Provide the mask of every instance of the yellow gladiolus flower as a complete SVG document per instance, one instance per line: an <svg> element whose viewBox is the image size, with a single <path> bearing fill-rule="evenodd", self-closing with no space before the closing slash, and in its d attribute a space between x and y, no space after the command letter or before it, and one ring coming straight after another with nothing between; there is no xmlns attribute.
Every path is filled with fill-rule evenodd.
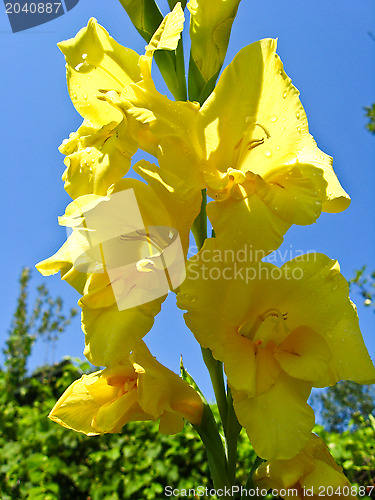
<svg viewBox="0 0 375 500"><path fill-rule="evenodd" d="M288 460L273 460L263 463L256 471L253 478L255 485L259 488L263 488L277 490L279 495L286 499L293 497L299 500L307 498L332 498L337 499L342 497L351 498L357 498L352 492L351 485L345 476L341 467L336 464L328 449L327 445L316 435L312 433L303 450L294 457Z"/></svg>
<svg viewBox="0 0 375 500"><path fill-rule="evenodd" d="M168 169L185 178L197 189L207 188L207 193L215 200L207 205L207 212L221 245L229 244L238 248L246 243L269 254L282 243L284 234L292 224L306 225L315 222L322 211L337 212L345 210L351 201L340 185L332 168L332 159L319 150L309 131L306 115L299 99L299 93L285 72L276 50L276 40L265 39L243 48L223 72L215 88L201 108L196 104L169 101L158 93L147 78L128 86L121 95L121 106L143 124L148 123L159 143L159 162L165 156L163 169ZM181 149L190 153L184 155L181 166Z"/></svg>
<svg viewBox="0 0 375 500"><path fill-rule="evenodd" d="M160 419L159 430L165 434L173 434L181 431L183 427L183 417L194 424L199 424L202 416L203 404L199 395L183 380L174 373L159 363L151 354L144 343L140 342L135 348L129 359L123 360L103 370L83 376L69 387L57 402L50 413L49 418L65 427L90 435L119 432L125 424L132 421L153 420Z"/></svg>
<svg viewBox="0 0 375 500"><path fill-rule="evenodd" d="M375 380L375 369L368 354L360 332L355 308L348 298L348 284L339 271L338 263L321 254L308 254L290 261L279 268L269 263L258 262L247 265L245 252L234 253L220 247L216 238L207 240L198 255L189 260L187 276L178 293L178 307L187 310L185 321L201 345L211 349L214 357L222 362L232 390L235 410L239 421L246 429L257 454L266 459L288 459L297 453L304 445L314 424L313 410L306 403L312 387L323 387L344 379L365 383Z"/></svg>
<svg viewBox="0 0 375 500"><path fill-rule="evenodd" d="M136 52L120 45L92 18L88 23L74 38L58 44L66 59L68 88L73 104L84 119L80 128L61 144L60 151L67 156L64 162L67 167L63 175L67 192L74 199L82 195L92 193L104 195L111 184L122 178L130 168L131 158L139 147L152 154L157 153L157 142L150 133L148 125L142 124L117 106L118 95L131 84L141 80L140 57ZM179 3L172 12L166 16L146 48L146 61L150 65L155 50L172 50L176 48L183 26L184 16Z"/></svg>
<svg viewBox="0 0 375 500"><path fill-rule="evenodd" d="M73 38L58 44L66 59L68 90L74 106L84 119L82 126L61 144L60 151L67 156L65 163L67 167L63 177L67 192L74 198L91 192L104 195L108 187L116 180L124 175L130 167L131 157L138 147L135 125L139 130L139 126L128 121L121 111L109 103L100 99L103 90L121 90L132 82L140 80L139 57L135 52L120 45L111 38L105 29L92 18L84 28Z"/></svg>

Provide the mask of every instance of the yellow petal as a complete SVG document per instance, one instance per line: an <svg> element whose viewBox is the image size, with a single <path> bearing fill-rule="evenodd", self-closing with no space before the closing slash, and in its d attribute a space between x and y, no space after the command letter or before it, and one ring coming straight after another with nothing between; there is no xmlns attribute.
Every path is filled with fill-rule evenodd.
<svg viewBox="0 0 375 500"><path fill-rule="evenodd" d="M139 56L135 52L120 45L108 35L107 31L92 18L88 23L87 27L80 30L76 37L60 43L59 48L64 53L67 63L67 76L69 92L73 103L79 113L94 124L102 126L111 122L119 123L122 119L123 115L121 111L105 101L97 99L106 91L112 90L121 92L124 87L140 79L140 72L138 64Z"/></svg>
<svg viewBox="0 0 375 500"><path fill-rule="evenodd" d="M222 355L219 359L224 362L225 373L231 386L237 390L242 390L247 392L249 396L253 397L256 393L258 380L257 375L256 351L254 343L243 337L238 335L224 341L220 349ZM218 350L214 349L215 355Z"/></svg>
<svg viewBox="0 0 375 500"><path fill-rule="evenodd" d="M292 224L305 225L312 224L320 215L322 207L321 197L321 193L324 192L327 184L324 179L322 171L316 167L301 165L298 164L288 169L267 177L267 183L258 182L257 191L265 204L271 210L282 219ZM310 180L315 176L314 183Z"/></svg>
<svg viewBox="0 0 375 500"><path fill-rule="evenodd" d="M221 246L229 246L237 251L251 248L254 254L261 254L259 258L263 258L277 248L282 244L284 235L290 227L291 223L284 220L279 217L276 211L271 211L257 192L246 191L246 187L242 186L244 194L244 199L234 199L231 197L225 200L212 202L207 205L207 214L215 231L216 236Z"/></svg>
<svg viewBox="0 0 375 500"><path fill-rule="evenodd" d="M65 182L64 187L70 196L74 199L83 195L92 193L105 196L109 187L124 176L130 168L131 158L139 146L130 127L132 119L126 121L125 117L117 127L114 123L98 129L91 127L81 126L75 134L60 147L61 152L67 154L64 163L67 167L62 177Z"/></svg>
<svg viewBox="0 0 375 500"><path fill-rule="evenodd" d="M77 271L73 266L71 254L72 254L72 247L74 248L76 244L74 240L75 236L72 234L68 239L56 253L50 257L36 264L37 270L44 276L49 276L60 272L62 279L66 281L80 293L82 293L88 276L84 273Z"/></svg>
<svg viewBox="0 0 375 500"><path fill-rule="evenodd" d="M139 343L134 350L131 356L135 369L138 374L138 400L140 405L144 411L158 418L162 416L166 412L178 414L179 416L178 422L182 416L194 424L200 423L203 409L203 404L201 398L191 386L176 374L158 362L156 360L145 347L144 343ZM169 424L172 425L172 420L169 416L165 416L166 421L160 423L165 432ZM175 420L172 431L179 425Z"/></svg>
<svg viewBox="0 0 375 500"><path fill-rule="evenodd" d="M70 385L57 402L49 414L49 418L63 426L89 435L96 435L98 433L91 423L101 404L94 400L87 389L86 384L95 383L99 378L101 372L96 372L89 375L85 375Z"/></svg>
<svg viewBox="0 0 375 500"><path fill-rule="evenodd" d="M160 312L161 304L167 297L163 296L151 302L125 310L119 311L116 304L109 307L105 307L93 309L87 306L83 305L82 310L82 329L85 334L85 347L84 354L91 363L97 366L106 366L117 362L127 357L134 346L152 328L154 321L154 317Z"/></svg>
<svg viewBox="0 0 375 500"><path fill-rule="evenodd" d="M170 217L170 225L177 230L186 256L189 245L189 234L193 223L200 211L201 205L201 191L190 187L189 183L184 182L182 177L169 170L160 168L155 165L143 160L138 163L132 168L146 180L155 193L162 201L164 206Z"/></svg>
<svg viewBox="0 0 375 500"><path fill-rule="evenodd" d="M290 459L301 450L309 438L315 420L313 411L306 401L309 396L311 387L308 383L296 380L285 374L281 373L273 387L266 392L254 398L249 398L245 392L233 391L234 406L239 422L245 428L256 453L261 457L269 460L278 459Z"/></svg>
<svg viewBox="0 0 375 500"><path fill-rule="evenodd" d="M294 458L287 460L274 460L263 463L256 471L254 475L254 483L261 488L275 488L279 489L284 488L291 488L296 485L300 478L313 469L315 465L315 461L304 452L300 452Z"/></svg>
<svg viewBox="0 0 375 500"><path fill-rule="evenodd" d="M314 220L319 213L319 204L311 208L311 201L322 202L324 210L337 211L345 209L348 204L348 197L341 187L332 169L331 159L319 150L308 131L307 118L299 99L299 93L283 70L283 66L276 52L276 40L266 39L250 45L241 50L224 71L212 93L199 112L200 124L204 130L206 149L206 158L218 171L225 172L231 168L260 175L265 180L283 171L288 171L293 164L310 167L301 169L304 183L306 178L312 185L312 191L308 198L308 206L305 210ZM299 185L302 190L301 206L306 196L307 184ZM298 222L298 211L293 207L298 223L306 224L308 219L304 217ZM292 181L291 194L295 191L297 186ZM310 200L318 195L317 200Z"/></svg>
<svg viewBox="0 0 375 500"><path fill-rule="evenodd" d="M93 424L96 430L101 433L114 433L119 432L126 423L133 421L153 420L152 416L142 411L137 401L137 391L133 390L112 401L109 401L100 407L94 419Z"/></svg>
<svg viewBox="0 0 375 500"><path fill-rule="evenodd" d="M284 371L285 371L291 376L295 378L311 382L315 386L319 386L322 380L327 380L330 376L330 369L329 365L332 355L330 348L323 338L308 327L302 326L297 328L279 345L279 349L275 353L275 357Z"/></svg>
<svg viewBox="0 0 375 500"><path fill-rule="evenodd" d="M182 431L184 426L184 422L182 417L178 414L169 412L166 412L160 417L159 432L165 435L173 435L178 433Z"/></svg>
<svg viewBox="0 0 375 500"><path fill-rule="evenodd" d="M256 293L254 288L246 286L241 263L235 271L232 259L236 259L236 253L232 250L228 251L224 248L218 246L216 237L206 240L202 249L198 254L190 259L187 265L187 276L177 296L177 307L188 311L185 315L186 324L191 330L200 344L214 350L214 357L222 360L225 353L224 342L232 335L238 335L234 329L240 326L248 314L250 304L263 294ZM234 272L239 271L238 277Z"/></svg>
<svg viewBox="0 0 375 500"><path fill-rule="evenodd" d="M333 162L332 158L320 150L317 146L313 138L310 136L306 140L303 148L297 157L301 163L313 163L314 165L322 170L324 178L327 184L324 194L322 209L324 212L337 213L346 210L350 204L350 198L341 185L333 169ZM313 157L313 162L311 161L311 157Z"/></svg>
<svg viewBox="0 0 375 500"><path fill-rule="evenodd" d="M196 153L182 137L166 136L160 140L158 155L158 159L161 170L170 172L177 176L186 185L186 189L203 190L205 186L201 173L204 169L204 167L198 169L197 166L201 160Z"/></svg>
<svg viewBox="0 0 375 500"><path fill-rule="evenodd" d="M146 56L152 56L155 50L176 50L183 28L184 22L184 14L179 1L170 13L165 16L162 22L152 37L149 43L146 47Z"/></svg>
<svg viewBox="0 0 375 500"><path fill-rule="evenodd" d="M340 273L338 263L321 254L308 254L295 259L281 266L285 277L299 274L301 278L293 283L293 279L280 282L279 291L272 292L282 311L288 312L288 326L293 329L305 324L324 339L333 355L329 365L330 371L329 377L320 380L319 386L331 385L342 379L348 379L363 383L372 383L375 377L375 369L365 346L360 332L356 310L348 297L349 287L345 279Z"/></svg>
<svg viewBox="0 0 375 500"><path fill-rule="evenodd" d="M307 489L313 488L314 495L318 495L322 491L329 486L334 489L345 486L352 487L343 473L338 471L322 461L316 460L314 469L304 477L300 481L301 486ZM332 495L327 494L322 496L324 498L328 498ZM349 498L353 498L350 495Z"/></svg>
<svg viewBox="0 0 375 500"><path fill-rule="evenodd" d="M327 333L325 338L333 354L334 353L332 362L333 368L337 375L337 380L352 380L358 383L367 384L375 383L375 370L373 362L369 355L362 336L359 326L358 316L355 305L347 298L342 305L342 317L333 329Z"/></svg>

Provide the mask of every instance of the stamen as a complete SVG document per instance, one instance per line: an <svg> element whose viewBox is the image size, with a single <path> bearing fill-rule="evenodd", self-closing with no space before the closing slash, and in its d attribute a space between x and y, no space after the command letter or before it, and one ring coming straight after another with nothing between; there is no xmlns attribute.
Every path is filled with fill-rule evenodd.
<svg viewBox="0 0 375 500"><path fill-rule="evenodd" d="M264 138L260 139L256 139L249 141L248 146L247 144L247 149L249 150L254 149L254 148L263 144L264 144Z"/></svg>
<svg viewBox="0 0 375 500"><path fill-rule="evenodd" d="M252 323L245 321L237 330L238 334L251 340L255 337L258 330L267 317L272 316L285 321L287 320L287 313L282 313L277 309L270 309L261 314L259 314ZM256 343L256 345L259 345L263 342L259 339Z"/></svg>

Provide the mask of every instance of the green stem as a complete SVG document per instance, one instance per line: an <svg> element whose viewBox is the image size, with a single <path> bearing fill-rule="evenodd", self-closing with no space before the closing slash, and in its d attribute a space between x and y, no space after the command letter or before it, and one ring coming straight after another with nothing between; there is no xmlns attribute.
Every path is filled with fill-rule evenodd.
<svg viewBox="0 0 375 500"><path fill-rule="evenodd" d="M232 393L228 386L227 395L227 417L226 422L225 433L227 444L228 477L232 484L236 483L235 482L236 475L237 455L237 447L238 437L241 431L242 427L238 421L234 408L233 404L233 400Z"/></svg>
<svg viewBox="0 0 375 500"><path fill-rule="evenodd" d="M195 220L192 226L192 231L199 251L202 247L204 242L207 237L207 219L206 210L207 198L206 189L202 189L202 197L201 210L199 214Z"/></svg>
<svg viewBox="0 0 375 500"><path fill-rule="evenodd" d="M228 411L227 400L224 381L223 370L223 364L215 359L214 358L210 349L201 347L203 359L209 372L214 391L217 404L218 408L224 431L225 432L227 425L227 419Z"/></svg>
<svg viewBox="0 0 375 500"><path fill-rule="evenodd" d="M259 456L257 456L250 471L245 487L246 490L255 489L255 486L253 480L253 476L255 471L263 461ZM242 500L249 497L244 494L241 499ZM254 496L253 498L259 498L258 496ZM264 497L259 497L262 498Z"/></svg>
<svg viewBox="0 0 375 500"><path fill-rule="evenodd" d="M185 65L183 45L182 33L176 51L176 73L177 79L179 83L179 91L181 98L177 100L186 101L187 99L187 89L186 82Z"/></svg>
<svg viewBox="0 0 375 500"><path fill-rule="evenodd" d="M226 458L223 443L217 428L216 422L208 403L204 407L201 425L193 425L201 438L206 450L210 471L215 489L230 487L230 483L226 469Z"/></svg>

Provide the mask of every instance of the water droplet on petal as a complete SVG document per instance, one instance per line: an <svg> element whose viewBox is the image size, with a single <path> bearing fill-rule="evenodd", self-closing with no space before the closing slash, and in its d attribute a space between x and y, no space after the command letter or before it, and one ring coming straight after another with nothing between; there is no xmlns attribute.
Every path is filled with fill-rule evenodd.
<svg viewBox="0 0 375 500"><path fill-rule="evenodd" d="M297 127L297 130L300 135L301 133L301 127Z"/></svg>
<svg viewBox="0 0 375 500"><path fill-rule="evenodd" d="M270 119L271 122L273 123L277 121L277 116L272 116Z"/></svg>
<svg viewBox="0 0 375 500"><path fill-rule="evenodd" d="M266 157L270 157L272 153L271 152L270 150L266 150L264 153Z"/></svg>
<svg viewBox="0 0 375 500"><path fill-rule="evenodd" d="M84 61L87 57L87 54L85 53L83 55L82 53L82 58Z"/></svg>
<svg viewBox="0 0 375 500"><path fill-rule="evenodd" d="M298 110L295 115L298 120L300 117L300 113Z"/></svg>
<svg viewBox="0 0 375 500"><path fill-rule="evenodd" d="M87 100L88 98L87 94L84 94L83 97L84 100Z"/></svg>
<svg viewBox="0 0 375 500"><path fill-rule="evenodd" d="M287 91L284 91L283 96L284 100L287 96Z"/></svg>

